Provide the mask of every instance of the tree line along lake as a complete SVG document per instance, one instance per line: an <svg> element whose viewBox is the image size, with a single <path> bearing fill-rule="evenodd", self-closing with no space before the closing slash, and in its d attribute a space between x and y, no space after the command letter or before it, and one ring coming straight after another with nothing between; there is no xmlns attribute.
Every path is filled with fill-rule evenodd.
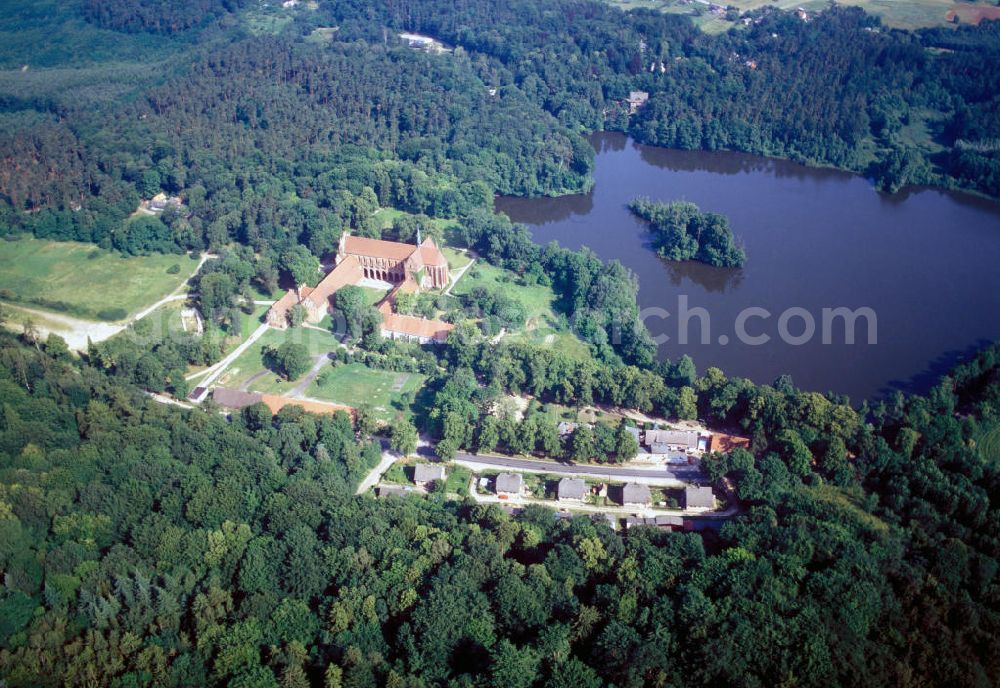
<svg viewBox="0 0 1000 688"><path fill-rule="evenodd" d="M700 372L715 365L727 373L767 384L786 372L803 389L848 394L856 404L894 391L924 392L962 356L1000 336L1000 204L973 195L928 188L908 188L893 196L877 193L867 179L850 173L732 152L679 151L637 144L619 133L600 133L590 139L597 152L594 188L586 194L549 198L497 198L496 209L529 226L537 243L553 241L574 249L587 246L603 259L618 259L639 278L639 304L662 357L692 356ZM660 201L685 200L726 216L748 255L744 268L716 268L701 263L663 261L655 255L646 225L625 207L637 195ZM844 318L832 316L824 327L824 308L869 313L855 319L855 343L846 343ZM869 343L869 323L874 323L875 343ZM683 321L687 323L687 343L682 343ZM807 337L810 319L816 331Z"/></svg>

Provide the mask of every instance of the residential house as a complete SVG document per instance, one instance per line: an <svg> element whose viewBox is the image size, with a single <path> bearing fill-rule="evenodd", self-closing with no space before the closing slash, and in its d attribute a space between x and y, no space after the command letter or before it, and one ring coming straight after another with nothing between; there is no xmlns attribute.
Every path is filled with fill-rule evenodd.
<svg viewBox="0 0 1000 688"><path fill-rule="evenodd" d="M666 445L673 450L696 450L699 445L700 436L698 432L692 431L670 430L647 430L644 437L647 445L651 447L655 445Z"/></svg>
<svg viewBox="0 0 1000 688"><path fill-rule="evenodd" d="M417 486L421 487L425 487L434 482L444 480L446 475L444 466L435 464L416 464L414 472L414 481Z"/></svg>
<svg viewBox="0 0 1000 688"><path fill-rule="evenodd" d="M560 435L563 436L569 435L573 433L579 424L576 423L563 421L557 424L557 428Z"/></svg>
<svg viewBox="0 0 1000 688"><path fill-rule="evenodd" d="M634 516L626 518L626 529L630 529L634 527L644 526L657 527L657 519L653 517L643 517Z"/></svg>
<svg viewBox="0 0 1000 688"><path fill-rule="evenodd" d="M641 107L647 103L649 99L649 93L644 91L631 91L628 98L630 113L634 113Z"/></svg>
<svg viewBox="0 0 1000 688"><path fill-rule="evenodd" d="M162 192L157 194L151 199L147 201L142 201L140 208L146 211L147 214L160 214L169 208L180 212L186 209L181 198L177 196L168 196Z"/></svg>
<svg viewBox="0 0 1000 688"><path fill-rule="evenodd" d="M684 525L684 521L680 516L666 515L661 515L654 517L646 517L630 516L625 519L627 529L640 526L647 526L670 530L681 530Z"/></svg>
<svg viewBox="0 0 1000 688"><path fill-rule="evenodd" d="M749 448L751 443L750 438L735 435L731 435L723 433L713 433L709 438L707 451L720 452L727 453L738 447L745 448Z"/></svg>
<svg viewBox="0 0 1000 688"><path fill-rule="evenodd" d="M655 524L659 527L665 529L676 531L682 530L685 522L681 516L669 515L659 515L655 517Z"/></svg>
<svg viewBox="0 0 1000 688"><path fill-rule="evenodd" d="M523 489L523 478L521 474L517 473L501 473L496 477L495 484L496 493L499 499L516 499L520 497Z"/></svg>
<svg viewBox="0 0 1000 688"><path fill-rule="evenodd" d="M559 501L571 501L582 502L586 491L586 486L584 480L575 478L563 478L558 482L557 495Z"/></svg>
<svg viewBox="0 0 1000 688"><path fill-rule="evenodd" d="M648 485L637 483L628 483L623 487L622 496L623 505L627 506L634 505L640 505L645 506L651 504L651 494Z"/></svg>

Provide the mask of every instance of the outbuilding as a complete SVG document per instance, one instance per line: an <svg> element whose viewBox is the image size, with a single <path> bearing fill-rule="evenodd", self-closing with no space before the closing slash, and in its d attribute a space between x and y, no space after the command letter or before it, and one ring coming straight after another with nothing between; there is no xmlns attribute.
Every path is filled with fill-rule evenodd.
<svg viewBox="0 0 1000 688"><path fill-rule="evenodd" d="M685 499L685 505L687 509L711 509L715 507L715 499L713 491L710 486L687 486L684 491Z"/></svg>

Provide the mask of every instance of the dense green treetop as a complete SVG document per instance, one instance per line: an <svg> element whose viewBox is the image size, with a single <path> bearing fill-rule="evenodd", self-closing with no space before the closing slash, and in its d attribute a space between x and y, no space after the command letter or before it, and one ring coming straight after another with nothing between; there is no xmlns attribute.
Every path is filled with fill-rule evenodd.
<svg viewBox="0 0 1000 688"><path fill-rule="evenodd" d="M565 521L534 505L514 519L495 506L444 502L440 496L382 500L353 496L354 487L381 452L344 414L317 417L289 407L275 417L260 403L227 420L216 413L155 404L119 377L0 334L0 569L0 676L11 686L104 684L139 686L229 685L572 686L719 685L988 686L1000 676L996 595L1000 539L995 501L1000 481L996 457L984 454L976 440L999 429L1000 348L988 349L924 397L896 398L860 418L829 399L797 391L786 382L757 388L710 370L694 383L705 412L728 413L726 404L751 404L758 421L752 448L707 460L712 479L731 481L743 512L717 532L671 533L639 527L620 534L584 516ZM456 371L443 379L442 411L451 416L476 403L472 373ZM571 443L588 455L604 441L597 430ZM412 430L399 430L392 442L403 450L412 447ZM525 433L500 426L505 442Z"/></svg>
<svg viewBox="0 0 1000 688"><path fill-rule="evenodd" d="M654 242L659 256L674 260L696 260L720 267L741 267L747 259L744 250L736 245L728 220L725 216L716 213L700 211L697 205L689 202L655 203L648 199L638 198L629 203L629 209L636 215L649 223L654 236Z"/></svg>

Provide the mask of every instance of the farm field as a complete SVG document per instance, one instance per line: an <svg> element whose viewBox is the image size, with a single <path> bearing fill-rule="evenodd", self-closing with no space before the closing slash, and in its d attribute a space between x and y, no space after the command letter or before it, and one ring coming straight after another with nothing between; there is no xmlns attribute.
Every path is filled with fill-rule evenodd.
<svg viewBox="0 0 1000 688"><path fill-rule="evenodd" d="M125 257L117 253L100 249L93 245L74 242L53 242L24 237L18 240L0 242L0 300L87 319L110 321L122 320L131 314L159 300L181 285L195 268L197 263L182 255L154 255L146 257ZM179 270L172 274L167 271L175 264Z"/></svg>
<svg viewBox="0 0 1000 688"><path fill-rule="evenodd" d="M952 26L956 14L960 23L977 23L983 19L1000 18L1000 9L988 2L955 2L951 0L834 0L840 5L861 7L865 12L879 17L887 27L911 30L939 26ZM610 4L624 10L644 8L691 16L694 23L707 33L718 33L738 25L709 13L707 5L696 1L666 0L605 0ZM769 6L784 10L793 10L801 7L809 12L819 11L828 6L827 0L729 0L725 2L719 0L718 5L737 7L741 12Z"/></svg>

